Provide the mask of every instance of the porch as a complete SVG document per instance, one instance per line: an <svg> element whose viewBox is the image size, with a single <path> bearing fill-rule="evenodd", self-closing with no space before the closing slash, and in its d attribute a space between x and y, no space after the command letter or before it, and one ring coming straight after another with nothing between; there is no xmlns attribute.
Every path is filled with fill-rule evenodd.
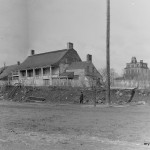
<svg viewBox="0 0 150 150"><path fill-rule="evenodd" d="M56 77L59 76L59 68L54 67L50 66L47 67L37 68L22 70L19 71L19 78L20 82L26 86L47 86L52 85L52 77Z"/></svg>

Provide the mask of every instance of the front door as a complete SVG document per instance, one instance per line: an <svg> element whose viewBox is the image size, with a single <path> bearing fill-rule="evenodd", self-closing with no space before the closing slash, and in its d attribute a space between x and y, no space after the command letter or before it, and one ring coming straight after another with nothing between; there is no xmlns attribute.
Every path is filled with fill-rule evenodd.
<svg viewBox="0 0 150 150"><path fill-rule="evenodd" d="M49 86L50 84L50 80L48 79L44 79L44 86Z"/></svg>

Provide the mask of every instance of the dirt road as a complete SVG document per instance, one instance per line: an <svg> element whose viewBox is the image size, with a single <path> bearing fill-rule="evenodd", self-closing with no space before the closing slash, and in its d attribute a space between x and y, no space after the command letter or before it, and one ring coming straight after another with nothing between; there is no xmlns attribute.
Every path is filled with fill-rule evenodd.
<svg viewBox="0 0 150 150"><path fill-rule="evenodd" d="M150 146L145 146L143 142L150 142L150 106L146 104L147 105L138 105L122 107L107 107L101 106L96 108L85 105L66 105L49 104L25 103L18 103L12 102L0 101L0 150L67 150L132 150L141 150L150 149Z"/></svg>

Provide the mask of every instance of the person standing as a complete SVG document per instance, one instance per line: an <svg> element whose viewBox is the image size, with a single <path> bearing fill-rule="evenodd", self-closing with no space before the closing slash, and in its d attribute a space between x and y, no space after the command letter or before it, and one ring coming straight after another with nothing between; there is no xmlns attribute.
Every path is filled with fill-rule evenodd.
<svg viewBox="0 0 150 150"><path fill-rule="evenodd" d="M135 90L138 88L135 88L131 90L131 95L128 101L129 104L132 100L135 94Z"/></svg>
<svg viewBox="0 0 150 150"><path fill-rule="evenodd" d="M80 104L83 104L83 92L81 92L80 99Z"/></svg>

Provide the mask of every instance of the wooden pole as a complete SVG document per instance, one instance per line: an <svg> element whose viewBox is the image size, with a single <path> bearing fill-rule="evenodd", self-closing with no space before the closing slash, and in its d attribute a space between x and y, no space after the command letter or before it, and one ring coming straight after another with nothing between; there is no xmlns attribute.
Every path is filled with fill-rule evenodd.
<svg viewBox="0 0 150 150"><path fill-rule="evenodd" d="M107 0L107 22L106 37L106 57L107 71L106 88L107 86L106 93L106 100L107 104L110 104L110 0Z"/></svg>

